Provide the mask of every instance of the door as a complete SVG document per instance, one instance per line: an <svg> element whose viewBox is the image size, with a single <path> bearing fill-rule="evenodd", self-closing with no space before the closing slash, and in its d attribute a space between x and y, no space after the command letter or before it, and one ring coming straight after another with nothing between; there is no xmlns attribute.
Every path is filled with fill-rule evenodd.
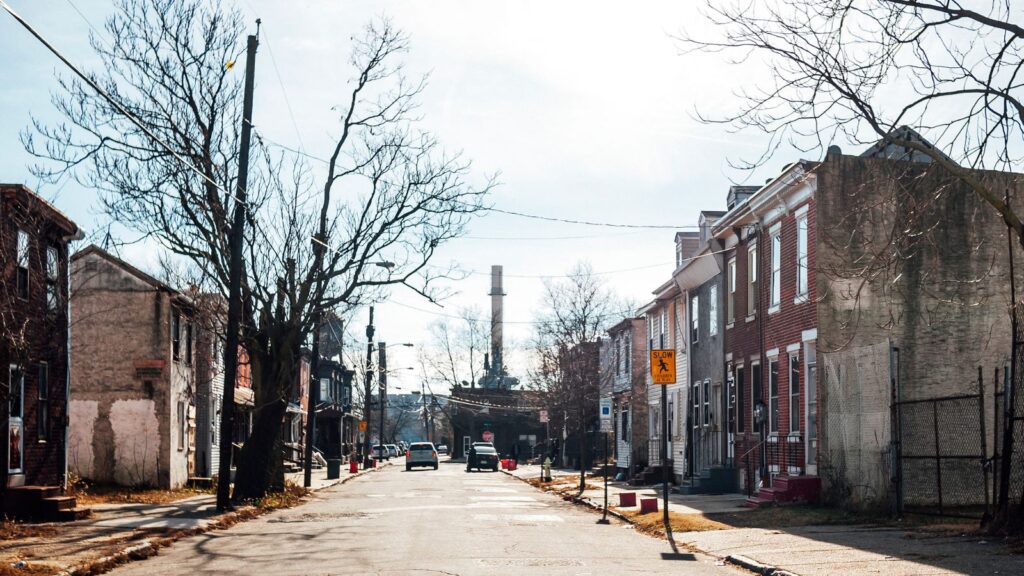
<svg viewBox="0 0 1024 576"><path fill-rule="evenodd" d="M818 447L817 422L817 388L816 365L816 348L814 342L806 342L805 347L805 404L805 469L807 475L817 475L817 451Z"/></svg>
<svg viewBox="0 0 1024 576"><path fill-rule="evenodd" d="M12 364L9 368L9 425L8 448L8 477L23 474L24 424L24 373L21 368Z"/></svg>

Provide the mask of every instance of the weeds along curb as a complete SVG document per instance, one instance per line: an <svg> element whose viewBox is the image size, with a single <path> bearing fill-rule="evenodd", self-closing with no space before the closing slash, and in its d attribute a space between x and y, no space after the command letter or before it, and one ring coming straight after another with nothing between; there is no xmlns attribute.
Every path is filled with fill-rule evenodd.
<svg viewBox="0 0 1024 576"><path fill-rule="evenodd" d="M227 529L239 523L255 519L266 514L288 508L279 508L271 510L263 510L253 507L246 507L238 511L223 514L205 526L201 527L173 531L160 538L143 540L108 556L86 562L57 573L57 576L92 576L102 574L129 562L148 558L157 554L160 548L169 546L180 539L216 530ZM382 469L390 463L363 470L345 477L336 482L311 490L311 493L342 485L354 479Z"/></svg>
<svg viewBox="0 0 1024 576"><path fill-rule="evenodd" d="M578 496L573 496L559 495L563 500L592 509L599 512L604 512L604 507L586 498ZM630 517L611 509L610 506L607 511L608 515L612 516L630 525L637 525ZM532 485L527 479L519 477L506 470L499 470L503 473L543 492L552 493L540 487Z"/></svg>

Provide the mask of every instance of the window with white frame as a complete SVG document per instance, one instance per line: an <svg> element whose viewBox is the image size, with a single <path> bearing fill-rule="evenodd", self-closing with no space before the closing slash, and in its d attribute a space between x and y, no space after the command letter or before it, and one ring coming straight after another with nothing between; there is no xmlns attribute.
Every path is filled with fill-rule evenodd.
<svg viewBox="0 0 1024 576"><path fill-rule="evenodd" d="M752 245L748 250L747 274L748 278L747 295L747 316L755 315L757 309L758 285L758 270L757 247Z"/></svg>
<svg viewBox="0 0 1024 576"><path fill-rule="evenodd" d="M736 260L734 258L729 260L727 271L727 323L732 324L735 319L735 303L736 281Z"/></svg>
<svg viewBox="0 0 1024 576"><path fill-rule="evenodd" d="M27 299L29 292L29 237L27 232L19 229L17 232L16 275L16 285L17 293L20 298Z"/></svg>
<svg viewBox="0 0 1024 576"><path fill-rule="evenodd" d="M708 303L709 309L709 320L708 327L710 336L715 336L718 332L717 312L718 294L717 284L712 284L709 288L709 299Z"/></svg>
<svg viewBox="0 0 1024 576"><path fill-rule="evenodd" d="M663 309L660 315L660 320L659 324L660 328L659 335L659 348L664 349L666 346L667 318L667 311Z"/></svg>
<svg viewBox="0 0 1024 576"><path fill-rule="evenodd" d="M46 250L46 297L48 310L52 312L57 310L58 306L58 286L59 266L58 253L55 247L49 246Z"/></svg>
<svg viewBox="0 0 1024 576"><path fill-rule="evenodd" d="M699 339L699 296L694 295L691 301L691 308L690 312L691 318L691 343L697 343Z"/></svg>
<svg viewBox="0 0 1024 576"><path fill-rule="evenodd" d="M771 238L771 279L770 306L775 307L779 306L781 301L781 232L776 231Z"/></svg>
<svg viewBox="0 0 1024 576"><path fill-rule="evenodd" d="M790 355L789 384L790 399L789 406L790 417L789 428L790 433L799 433L800 429L800 399L799 356L795 354Z"/></svg>
<svg viewBox="0 0 1024 576"><path fill-rule="evenodd" d="M39 364L38 377L37 432L39 441L46 441L49 437L50 416L49 407L49 389L48 364L44 362Z"/></svg>
<svg viewBox="0 0 1024 576"><path fill-rule="evenodd" d="M796 220L797 228L797 296L805 296L808 291L808 218L806 212Z"/></svg>

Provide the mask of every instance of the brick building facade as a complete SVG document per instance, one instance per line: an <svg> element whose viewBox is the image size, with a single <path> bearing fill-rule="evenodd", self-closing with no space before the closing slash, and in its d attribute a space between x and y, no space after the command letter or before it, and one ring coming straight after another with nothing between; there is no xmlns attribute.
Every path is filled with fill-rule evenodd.
<svg viewBox="0 0 1024 576"><path fill-rule="evenodd" d="M72 256L72 287L73 341L69 451L70 465L81 477L104 483L171 488L183 487L195 467L195 347L194 302L184 294L96 246L89 246Z"/></svg>
<svg viewBox="0 0 1024 576"><path fill-rule="evenodd" d="M21 487L40 486L63 486L66 481L66 448L69 348L68 279L68 253L70 241L81 239L81 233L74 223L50 204L27 188L16 184L0 184L0 248L5 254L0 285L0 360L3 364L4 400L0 405L5 415L6 461L0 486L6 512L18 508Z"/></svg>

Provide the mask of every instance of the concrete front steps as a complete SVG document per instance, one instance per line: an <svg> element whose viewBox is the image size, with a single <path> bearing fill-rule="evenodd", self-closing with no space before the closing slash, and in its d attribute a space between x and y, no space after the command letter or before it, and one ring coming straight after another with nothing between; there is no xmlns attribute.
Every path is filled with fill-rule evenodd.
<svg viewBox="0 0 1024 576"><path fill-rule="evenodd" d="M816 476L783 476L774 477L772 486L760 489L756 496L748 498L744 505L751 508L755 508L768 505L803 502L817 502L821 487L820 478Z"/></svg>
<svg viewBox="0 0 1024 576"><path fill-rule="evenodd" d="M60 487L54 486L21 486L5 488L3 502L3 512L6 517L32 521L53 522L75 521L85 518L90 514L90 509L78 507L75 496L62 496Z"/></svg>
<svg viewBox="0 0 1024 576"><path fill-rule="evenodd" d="M663 467L660 465L653 465L646 468L638 474L628 481L630 486L644 486L662 482L663 478ZM672 476L671 472L669 476L671 481Z"/></svg>
<svg viewBox="0 0 1024 576"><path fill-rule="evenodd" d="M715 467L702 470L700 475L690 478L688 482L676 487L673 491L679 494L689 495L708 494L712 495L734 493L738 491L738 476L736 468L726 467Z"/></svg>

